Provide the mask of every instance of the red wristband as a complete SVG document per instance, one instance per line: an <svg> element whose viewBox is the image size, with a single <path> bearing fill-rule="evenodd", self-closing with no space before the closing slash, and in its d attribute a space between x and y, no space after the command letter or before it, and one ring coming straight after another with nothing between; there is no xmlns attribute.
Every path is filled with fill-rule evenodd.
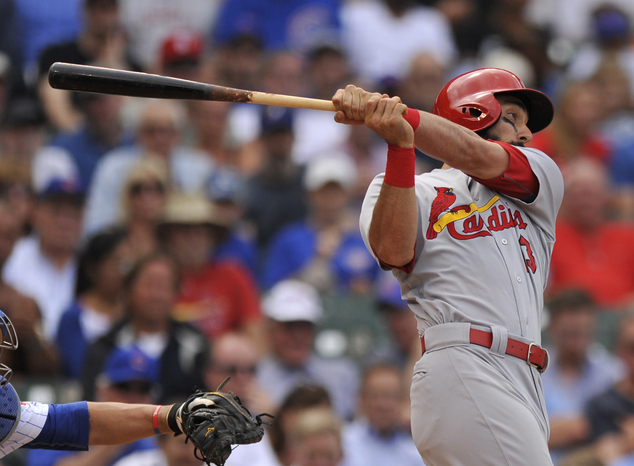
<svg viewBox="0 0 634 466"><path fill-rule="evenodd" d="M414 147L408 148L403 148L396 145L388 144L388 151L386 168L385 172L384 183L396 187L409 188L415 186L415 151Z"/></svg>
<svg viewBox="0 0 634 466"><path fill-rule="evenodd" d="M420 113L419 111L414 109L408 108L407 112L403 117L411 126L415 131L418 127L420 123L421 118Z"/></svg>
<svg viewBox="0 0 634 466"><path fill-rule="evenodd" d="M162 407L162 405L157 405L153 412L152 419L153 428L156 435L161 435L158 424L158 416L159 412Z"/></svg>

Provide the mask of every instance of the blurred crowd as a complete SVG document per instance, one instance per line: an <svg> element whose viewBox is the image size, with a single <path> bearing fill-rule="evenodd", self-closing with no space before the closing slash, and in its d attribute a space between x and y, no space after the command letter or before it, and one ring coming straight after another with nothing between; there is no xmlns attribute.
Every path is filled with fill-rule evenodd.
<svg viewBox="0 0 634 466"><path fill-rule="evenodd" d="M147 72L244 89L327 99L348 83L399 97L410 107L431 112L438 91L450 78L479 67L504 67L552 98L556 109L555 121L528 144L553 157L563 172L566 192L559 218L546 297L544 339L552 360L542 379L551 423L550 444L555 465L634 465L634 2L626 0L189 0L0 0L0 308L12 319L20 339L18 351L1 355L14 370L13 381L22 396L45 402L87 400L169 403L184 399L194 387L214 390L224 381L252 412L276 415L262 442L234 450L228 466L292 466L423 465L409 434L409 384L413 362L421 355L416 322L391 274L380 269L366 249L358 230L358 217L366 186L385 166L387 145L364 126L336 125L331 112L218 102L155 100L55 90L47 84L48 68L59 61ZM9 455L1 465L53 466L202 465L179 437L164 436L120 447L97 447L85 453L38 451ZM438 161L417 152L418 173L439 168Z"/></svg>

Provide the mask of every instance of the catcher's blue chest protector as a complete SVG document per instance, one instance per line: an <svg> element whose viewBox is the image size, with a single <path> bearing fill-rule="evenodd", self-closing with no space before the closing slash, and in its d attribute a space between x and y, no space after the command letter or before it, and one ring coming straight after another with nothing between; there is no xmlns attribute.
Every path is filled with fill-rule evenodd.
<svg viewBox="0 0 634 466"><path fill-rule="evenodd" d="M21 410L21 404L18 394L10 383L7 383L0 386L0 443L1 443L8 439L14 432L19 422Z"/></svg>

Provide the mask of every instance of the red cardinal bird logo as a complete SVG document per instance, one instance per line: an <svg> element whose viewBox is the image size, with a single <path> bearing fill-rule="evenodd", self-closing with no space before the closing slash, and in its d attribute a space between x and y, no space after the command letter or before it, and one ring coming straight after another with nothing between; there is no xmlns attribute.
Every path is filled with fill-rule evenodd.
<svg viewBox="0 0 634 466"><path fill-rule="evenodd" d="M431 206L428 229L426 235L426 239L432 240L437 237L437 233L434 229L434 225L438 220L441 214L449 208L454 203L456 196L453 192L453 188L439 187L441 188L435 187L435 189L438 193Z"/></svg>

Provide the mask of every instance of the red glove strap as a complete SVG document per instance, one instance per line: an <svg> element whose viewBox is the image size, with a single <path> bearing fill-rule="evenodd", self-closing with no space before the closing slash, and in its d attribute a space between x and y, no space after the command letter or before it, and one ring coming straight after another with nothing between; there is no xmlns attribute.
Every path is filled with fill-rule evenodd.
<svg viewBox="0 0 634 466"><path fill-rule="evenodd" d="M152 417L152 422L154 431L156 435L161 435L158 424L158 414L160 410L162 407L162 405L157 405L154 410Z"/></svg>
<svg viewBox="0 0 634 466"><path fill-rule="evenodd" d="M408 108L408 109L407 113L403 116L405 120L409 123L415 131L418 127L420 123L421 118L420 113L419 111L414 109Z"/></svg>
<svg viewBox="0 0 634 466"><path fill-rule="evenodd" d="M388 144L388 151L386 168L385 172L384 183L395 187L408 188L415 186L415 152L414 147L408 148L403 148L396 145Z"/></svg>

